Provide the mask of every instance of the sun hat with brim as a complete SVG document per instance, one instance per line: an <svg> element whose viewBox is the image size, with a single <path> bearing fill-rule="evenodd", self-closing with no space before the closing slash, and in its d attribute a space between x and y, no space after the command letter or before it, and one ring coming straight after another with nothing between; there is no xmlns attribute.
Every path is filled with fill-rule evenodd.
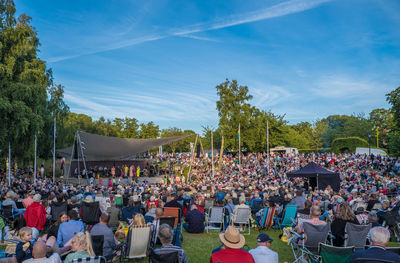
<svg viewBox="0 0 400 263"><path fill-rule="evenodd" d="M220 240L226 247L235 249L239 249L243 247L245 243L245 239L243 235L240 234L238 230L234 227L232 226L228 226L228 227L224 233L219 234L219 238Z"/></svg>

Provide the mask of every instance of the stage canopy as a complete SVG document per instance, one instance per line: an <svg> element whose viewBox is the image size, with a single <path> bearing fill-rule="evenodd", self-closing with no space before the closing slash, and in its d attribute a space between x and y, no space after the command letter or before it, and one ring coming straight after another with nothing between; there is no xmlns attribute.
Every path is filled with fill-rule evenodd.
<svg viewBox="0 0 400 263"><path fill-rule="evenodd" d="M132 139L103 136L79 131L77 131L74 145L57 151L58 154L69 158L75 145L74 151L79 155L83 154L85 161L112 160L126 160L131 159L134 155L145 152L156 147L175 142L191 136L192 135L154 139Z"/></svg>
<svg viewBox="0 0 400 263"><path fill-rule="evenodd" d="M317 185L319 190L324 190L329 184L336 193L340 190L340 178L339 174L325 169L321 167L317 164L312 162L302 168L298 170L293 172L287 173L287 177L301 177L310 178L311 185L313 184L312 181L316 180L315 185Z"/></svg>

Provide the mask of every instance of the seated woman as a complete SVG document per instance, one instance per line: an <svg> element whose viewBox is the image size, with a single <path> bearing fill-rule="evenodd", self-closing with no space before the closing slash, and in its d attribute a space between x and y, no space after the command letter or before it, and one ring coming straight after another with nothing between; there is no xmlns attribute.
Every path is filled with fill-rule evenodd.
<svg viewBox="0 0 400 263"><path fill-rule="evenodd" d="M358 220L357 220L355 215L347 203L341 203L340 202L338 211L331 225L331 227L332 235L336 237L333 240L333 245L335 246L342 247L344 244L345 229L346 223L348 223L359 224Z"/></svg>
<svg viewBox="0 0 400 263"><path fill-rule="evenodd" d="M72 253L68 254L65 260L64 259L64 263L70 263L75 259L90 257L94 256L95 255L92 247L90 235L88 232L84 233L82 232L78 232L80 233L76 233L72 239L71 243L72 249Z"/></svg>
<svg viewBox="0 0 400 263"><path fill-rule="evenodd" d="M134 217L131 222L131 226L142 227L142 226L146 226L145 220L143 215L138 213L139 214L135 214Z"/></svg>
<svg viewBox="0 0 400 263"><path fill-rule="evenodd" d="M16 216L13 222L13 229L10 230L6 232L5 237L6 250L5 251L7 257L12 257L16 255L16 250L17 244L21 241L19 237L19 230L26 226L26 222L24 217L23 215L19 215L17 216Z"/></svg>
<svg viewBox="0 0 400 263"><path fill-rule="evenodd" d="M59 215L59 217L55 223L51 225L48 231L47 237L49 237L53 236L57 239L58 230L61 223L68 222L69 220L68 216L66 212L61 212Z"/></svg>

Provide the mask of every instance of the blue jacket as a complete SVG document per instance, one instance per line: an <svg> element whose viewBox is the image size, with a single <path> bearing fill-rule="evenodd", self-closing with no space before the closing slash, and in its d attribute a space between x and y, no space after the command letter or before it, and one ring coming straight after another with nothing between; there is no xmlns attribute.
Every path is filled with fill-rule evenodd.
<svg viewBox="0 0 400 263"><path fill-rule="evenodd" d="M353 253L351 257L348 262L350 263L354 261L355 259L360 258L365 258L380 259L387 260L395 262L400 262L400 257L399 255L385 249L381 247L373 246L369 248L364 250L359 250Z"/></svg>

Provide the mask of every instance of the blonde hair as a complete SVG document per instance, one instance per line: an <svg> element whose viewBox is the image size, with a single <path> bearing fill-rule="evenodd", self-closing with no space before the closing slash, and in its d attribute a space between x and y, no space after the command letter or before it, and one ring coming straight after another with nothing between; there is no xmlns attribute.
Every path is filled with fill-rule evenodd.
<svg viewBox="0 0 400 263"><path fill-rule="evenodd" d="M145 226L146 224L145 225L145 220L143 215L138 213L138 214L135 215L132 222L133 226Z"/></svg>
<svg viewBox="0 0 400 263"><path fill-rule="evenodd" d="M74 241L78 243L80 246L85 247L85 249L89 254L91 256L95 256L95 254L93 250L91 239L89 232L86 231L84 234L84 232L80 232L76 233L74 237Z"/></svg>
<svg viewBox="0 0 400 263"><path fill-rule="evenodd" d="M353 221L355 219L355 215L349 206L345 203L341 203L339 207L338 213L338 217L343 220L348 221Z"/></svg>
<svg viewBox="0 0 400 263"><path fill-rule="evenodd" d="M29 232L32 233L32 229L29 227L23 227L19 230L18 234L20 238L21 238L28 234Z"/></svg>

